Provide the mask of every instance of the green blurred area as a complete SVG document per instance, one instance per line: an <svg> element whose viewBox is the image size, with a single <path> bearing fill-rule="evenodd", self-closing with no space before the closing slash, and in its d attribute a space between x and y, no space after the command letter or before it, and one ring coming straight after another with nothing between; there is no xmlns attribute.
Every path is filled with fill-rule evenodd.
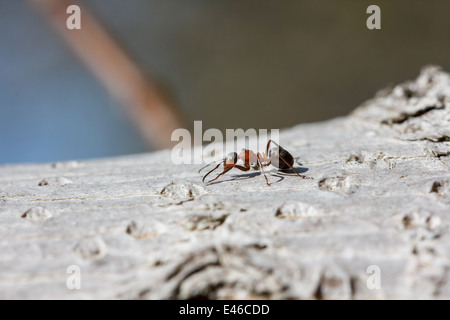
<svg viewBox="0 0 450 320"><path fill-rule="evenodd" d="M414 78L423 65L438 64L450 71L450 1L418 1L414 0L378 1L244 1L164 1L156 2L112 1L104 11L104 0L88 1L95 11L149 70L155 70L166 82L189 121L203 120L207 127L224 128L282 128L305 122L317 121L346 114L387 85ZM367 6L377 4L381 10L381 30L367 30Z"/></svg>

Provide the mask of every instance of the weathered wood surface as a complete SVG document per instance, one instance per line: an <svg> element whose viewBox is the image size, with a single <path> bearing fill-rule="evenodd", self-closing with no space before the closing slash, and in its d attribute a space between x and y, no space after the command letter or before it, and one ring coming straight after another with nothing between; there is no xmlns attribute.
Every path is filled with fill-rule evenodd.
<svg viewBox="0 0 450 320"><path fill-rule="evenodd" d="M450 76L435 67L426 67L416 80L385 90L346 117L320 123L301 125L282 132L280 143L295 155L300 155L306 174L315 180L300 180L297 176L277 174L273 168L269 177L274 183L268 188L259 173L230 172L218 183L204 186L197 171L201 165L171 165L169 151L100 160L34 165L0 166L0 298L152 298L268 298L273 299L356 298L450 298ZM67 268L74 265L81 269L81 290L67 289ZM367 281L372 281L369 265L379 267L381 288L368 288Z"/></svg>

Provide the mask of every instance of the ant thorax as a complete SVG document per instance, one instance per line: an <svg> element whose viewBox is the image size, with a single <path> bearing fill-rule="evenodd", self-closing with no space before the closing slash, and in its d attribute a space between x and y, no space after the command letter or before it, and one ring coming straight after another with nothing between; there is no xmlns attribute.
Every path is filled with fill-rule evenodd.
<svg viewBox="0 0 450 320"><path fill-rule="evenodd" d="M257 156L253 151L246 149L242 149L239 155L239 157L244 164L247 163L250 167L251 169L255 170L259 170L260 167L258 161Z"/></svg>

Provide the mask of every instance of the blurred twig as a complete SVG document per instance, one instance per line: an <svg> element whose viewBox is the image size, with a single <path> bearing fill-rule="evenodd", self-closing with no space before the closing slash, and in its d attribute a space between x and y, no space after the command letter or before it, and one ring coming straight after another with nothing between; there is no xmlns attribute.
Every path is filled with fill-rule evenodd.
<svg viewBox="0 0 450 320"><path fill-rule="evenodd" d="M172 146L170 138L173 130L182 127L180 117L173 107L163 97L161 93L145 74L141 71L137 65L89 12L85 7L81 7L81 30L69 30L66 25L66 21L69 16L66 12L68 6L74 4L74 1L62 0L28 0L36 7L45 13L54 27L72 50L105 87L123 106L146 140L151 146L159 148L166 148Z"/></svg>

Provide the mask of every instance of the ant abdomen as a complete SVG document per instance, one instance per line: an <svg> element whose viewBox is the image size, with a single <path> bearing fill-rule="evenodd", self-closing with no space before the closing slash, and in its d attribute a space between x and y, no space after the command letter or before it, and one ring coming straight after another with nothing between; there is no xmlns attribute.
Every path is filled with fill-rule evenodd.
<svg viewBox="0 0 450 320"><path fill-rule="evenodd" d="M290 169L294 163L294 159L292 155L282 147L276 147L278 148L273 148L270 150L269 157L270 160L272 165L277 168L281 170L283 170Z"/></svg>

